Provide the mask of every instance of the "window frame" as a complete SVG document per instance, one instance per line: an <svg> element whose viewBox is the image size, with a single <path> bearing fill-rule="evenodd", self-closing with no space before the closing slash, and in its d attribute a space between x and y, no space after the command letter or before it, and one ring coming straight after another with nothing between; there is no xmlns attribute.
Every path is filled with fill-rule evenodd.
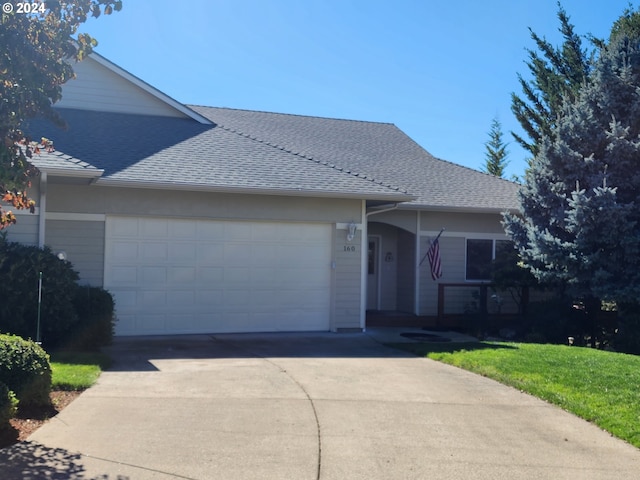
<svg viewBox="0 0 640 480"><path fill-rule="evenodd" d="M491 242L491 256L490 263L495 261L498 242L502 242L509 243L513 244L513 242L507 238L466 237L465 238L465 254L464 261L465 277L465 281L471 283L490 282L491 280L490 276L484 279L478 278L469 279L469 252L468 241L476 241Z"/></svg>

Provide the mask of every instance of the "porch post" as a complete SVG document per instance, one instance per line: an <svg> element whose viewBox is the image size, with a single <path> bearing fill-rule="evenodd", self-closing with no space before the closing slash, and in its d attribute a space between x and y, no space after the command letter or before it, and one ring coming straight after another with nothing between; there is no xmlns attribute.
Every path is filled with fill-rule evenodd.
<svg viewBox="0 0 640 480"><path fill-rule="evenodd" d="M38 245L41 249L45 244L45 239L46 201L47 179L47 171L40 171L40 197L39 202L38 235Z"/></svg>
<svg viewBox="0 0 640 480"><path fill-rule="evenodd" d="M366 205L366 200L362 200L361 213L361 280L360 311L360 327L364 333L366 329L366 306L367 298L368 250L368 231Z"/></svg>
<svg viewBox="0 0 640 480"><path fill-rule="evenodd" d="M420 245L421 217L420 212L418 209L416 212L416 226L415 249L415 267L414 271L415 279L414 283L415 287L414 296L414 314L419 316L420 310L420 264L419 266L420 258Z"/></svg>

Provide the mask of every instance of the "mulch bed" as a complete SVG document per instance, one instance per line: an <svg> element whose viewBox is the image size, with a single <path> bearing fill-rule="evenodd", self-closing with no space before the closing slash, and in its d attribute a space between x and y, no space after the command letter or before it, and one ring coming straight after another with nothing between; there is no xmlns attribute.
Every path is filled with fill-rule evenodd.
<svg viewBox="0 0 640 480"><path fill-rule="evenodd" d="M16 417L10 420L11 428L0 430L0 449L25 440L30 435L51 418L58 414L61 411L83 392L77 391L51 391L50 396L51 401L50 405L41 407L30 407L19 410Z"/></svg>

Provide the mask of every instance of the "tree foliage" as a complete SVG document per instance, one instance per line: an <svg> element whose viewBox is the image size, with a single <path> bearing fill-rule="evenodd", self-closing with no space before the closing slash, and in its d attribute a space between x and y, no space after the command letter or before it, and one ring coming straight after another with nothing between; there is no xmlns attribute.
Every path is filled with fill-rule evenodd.
<svg viewBox="0 0 640 480"><path fill-rule="evenodd" d="M538 279L544 282L561 282L570 287L574 294L636 304L640 296L640 37L618 34L602 49L587 83L574 95L566 96L553 127L539 139L539 148L525 176L525 182L520 193L521 215L507 214L504 221L507 232L512 236L526 265Z"/></svg>
<svg viewBox="0 0 640 480"><path fill-rule="evenodd" d="M507 148L507 144L504 143L501 123L496 117L492 121L489 133L489 139L485 144L485 163L482 170L486 173L499 177L503 177L505 172L504 170L509 163L507 159L508 153Z"/></svg>
<svg viewBox="0 0 640 480"><path fill-rule="evenodd" d="M575 28L565 10L558 4L558 15L563 42L560 47L556 47L530 29L531 37L539 50L527 50L529 59L526 64L531 76L529 81L518 73L518 80L522 88L522 94L511 93L512 111L529 139L512 132L513 138L534 157L538 153L543 136L549 136L556 126L556 121L565 99L569 101L575 100L581 87L589 79L592 55L583 47L581 37L575 33Z"/></svg>
<svg viewBox="0 0 640 480"><path fill-rule="evenodd" d="M11 202L15 208L33 208L35 204L28 198L26 192L38 171L28 163L31 156L38 153L41 144L52 150L53 144L47 139L35 142L25 138L20 129L25 120L36 117L43 117L62 127L65 123L52 106L61 99L62 85L74 76L72 63L84 59L98 43L90 35L78 32L79 27L91 16L95 17L121 10L122 4L121 0L47 0L44 4L45 8L29 14L13 12L0 14L0 146L0 193L5 201ZM0 229L15 222L15 216L4 210L0 210Z"/></svg>

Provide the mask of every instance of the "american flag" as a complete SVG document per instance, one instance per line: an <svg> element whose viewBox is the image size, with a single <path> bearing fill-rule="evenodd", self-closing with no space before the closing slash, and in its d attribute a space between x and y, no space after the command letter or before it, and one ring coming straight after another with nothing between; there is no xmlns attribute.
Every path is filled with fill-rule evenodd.
<svg viewBox="0 0 640 480"><path fill-rule="evenodd" d="M431 274L434 281L438 279L442 276L442 270L440 254L439 249L439 240L437 237L431 244L427 254L429 261L431 270Z"/></svg>

